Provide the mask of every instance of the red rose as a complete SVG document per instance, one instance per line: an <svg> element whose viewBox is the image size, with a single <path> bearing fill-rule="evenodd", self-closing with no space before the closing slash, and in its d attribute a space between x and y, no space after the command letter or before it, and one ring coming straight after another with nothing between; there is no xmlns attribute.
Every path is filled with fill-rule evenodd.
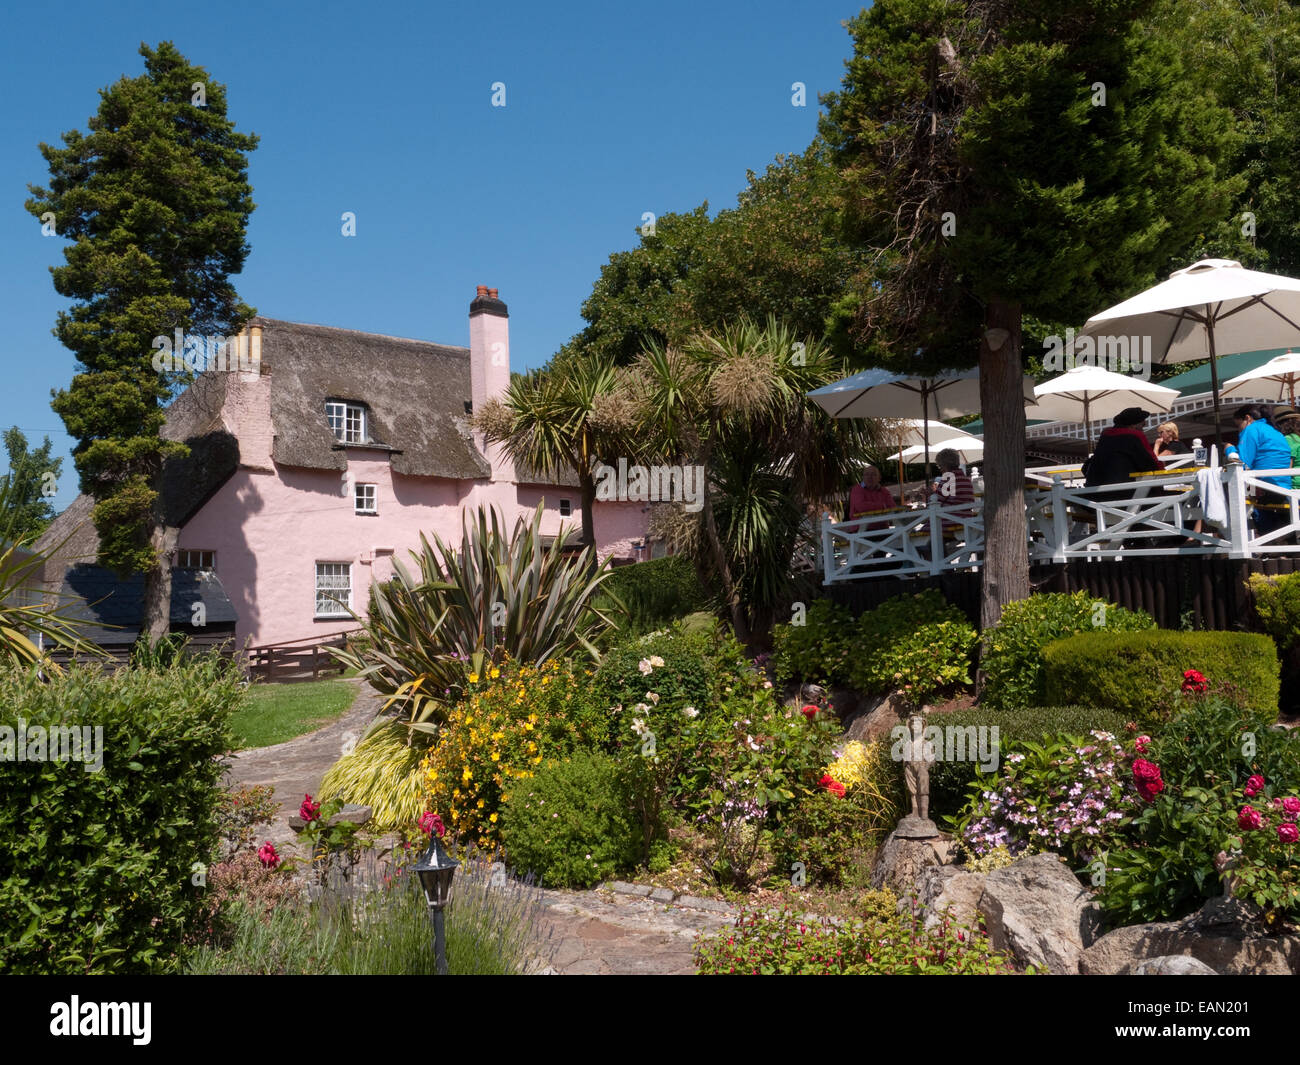
<svg viewBox="0 0 1300 1065"><path fill-rule="evenodd" d="M1184 678L1182 686L1182 691L1187 692L1204 693L1208 688L1208 683L1203 674L1196 670L1186 670L1183 675Z"/></svg>
<svg viewBox="0 0 1300 1065"><path fill-rule="evenodd" d="M1300 813L1300 798L1292 797L1288 797L1281 800L1282 809L1291 814Z"/></svg>
<svg viewBox="0 0 1300 1065"><path fill-rule="evenodd" d="M1265 779L1260 775L1256 774L1251 776L1245 784L1244 792L1247 797L1252 797L1262 790L1265 784Z"/></svg>
<svg viewBox="0 0 1300 1065"><path fill-rule="evenodd" d="M1280 841L1286 843L1296 843L1300 838L1300 831L1295 823L1281 823L1277 827L1278 836Z"/></svg>
<svg viewBox="0 0 1300 1065"><path fill-rule="evenodd" d="M302 820L309 823L319 819L319 812L321 804L312 800L314 799L308 793L300 806L299 815Z"/></svg>
<svg viewBox="0 0 1300 1065"><path fill-rule="evenodd" d="M843 798L846 792L845 786L827 774L822 777L819 783L826 790L840 798Z"/></svg>
<svg viewBox="0 0 1300 1065"><path fill-rule="evenodd" d="M439 815L432 812L426 812L419 818L419 827L425 835L429 835L435 831L440 839L444 837L445 833L445 827Z"/></svg>
<svg viewBox="0 0 1300 1065"><path fill-rule="evenodd" d="M815 706L810 704L802 707L802 713L807 719L812 720L818 712L818 708Z"/></svg>
<svg viewBox="0 0 1300 1065"><path fill-rule="evenodd" d="M1246 805L1240 810L1237 821L1238 826L1244 830L1254 830L1260 828L1262 823L1262 818L1259 812L1255 810L1250 806Z"/></svg>
<svg viewBox="0 0 1300 1065"><path fill-rule="evenodd" d="M281 859L272 843L267 840L258 851L258 858L265 867L270 868L275 868L279 863Z"/></svg>

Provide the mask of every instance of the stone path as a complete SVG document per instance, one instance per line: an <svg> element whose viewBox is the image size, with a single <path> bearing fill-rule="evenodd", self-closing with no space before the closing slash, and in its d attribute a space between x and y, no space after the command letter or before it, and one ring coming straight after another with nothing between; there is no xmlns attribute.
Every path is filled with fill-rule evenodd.
<svg viewBox="0 0 1300 1065"><path fill-rule="evenodd" d="M619 883L588 892L547 890L541 893L546 912L544 932L549 936L550 967L541 971L555 975L693 974L692 947L697 932L717 930L729 923L732 911L718 901L686 897L669 902L670 893L662 892L652 899L649 888ZM359 690L354 704L337 721L314 732L274 746L231 754L226 778L229 785L272 785L280 812L272 825L264 827L258 839L268 839L283 851L297 840L287 821L297 810L305 793L317 795L324 772L340 757L347 742L358 740L383 700L360 680L348 680Z"/></svg>

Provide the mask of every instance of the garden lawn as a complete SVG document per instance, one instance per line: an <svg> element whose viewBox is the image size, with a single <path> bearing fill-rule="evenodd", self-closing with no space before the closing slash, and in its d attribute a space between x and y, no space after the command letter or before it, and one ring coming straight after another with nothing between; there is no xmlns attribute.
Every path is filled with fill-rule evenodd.
<svg viewBox="0 0 1300 1065"><path fill-rule="evenodd" d="M263 747L281 743L331 723L351 707L358 691L357 686L345 679L336 678L326 680L294 683L251 685L243 703L233 714L231 724L235 739L234 750Z"/></svg>

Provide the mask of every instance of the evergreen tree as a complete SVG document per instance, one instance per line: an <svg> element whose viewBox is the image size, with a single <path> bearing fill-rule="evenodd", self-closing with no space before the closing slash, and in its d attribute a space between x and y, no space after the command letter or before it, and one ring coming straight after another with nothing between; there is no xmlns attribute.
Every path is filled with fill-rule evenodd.
<svg viewBox="0 0 1300 1065"><path fill-rule="evenodd" d="M177 531L162 528L158 485L165 459L185 454L185 446L160 439L165 402L178 382L171 371L154 369L154 336L172 337L178 327L193 336L225 336L237 332L254 311L239 300L227 277L241 270L248 251L244 233L253 207L245 154L256 147L257 137L236 132L226 113L226 90L165 41L155 49L140 45L146 73L101 90L99 107L86 132L63 133L63 148L40 144L51 178L49 190L33 186L26 207L35 216L53 215L58 234L69 240L64 265L51 268L56 291L79 302L60 314L53 333L77 356L80 367L69 388L56 393L52 405L77 443L73 452L82 490L96 499L93 517L100 539L100 563L122 573L145 572L144 638L153 641L168 632L171 564Z"/></svg>
<svg viewBox="0 0 1300 1065"><path fill-rule="evenodd" d="M38 537L55 517L55 511L51 499L62 465L62 458L52 458L52 443L47 435L39 448L29 451L27 438L16 425L4 433L3 442L9 461L9 472L0 478L0 498L4 499L10 516L9 535L19 542L28 542Z"/></svg>

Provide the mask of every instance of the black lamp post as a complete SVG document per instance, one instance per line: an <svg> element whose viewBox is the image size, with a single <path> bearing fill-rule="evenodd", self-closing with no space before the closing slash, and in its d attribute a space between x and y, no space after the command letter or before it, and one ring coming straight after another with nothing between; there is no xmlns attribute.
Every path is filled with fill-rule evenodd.
<svg viewBox="0 0 1300 1065"><path fill-rule="evenodd" d="M459 862L449 856L442 846L437 833L431 833L430 845L414 867L423 889L434 928L434 933L437 974L448 975L445 942L445 908L451 901L453 879Z"/></svg>

